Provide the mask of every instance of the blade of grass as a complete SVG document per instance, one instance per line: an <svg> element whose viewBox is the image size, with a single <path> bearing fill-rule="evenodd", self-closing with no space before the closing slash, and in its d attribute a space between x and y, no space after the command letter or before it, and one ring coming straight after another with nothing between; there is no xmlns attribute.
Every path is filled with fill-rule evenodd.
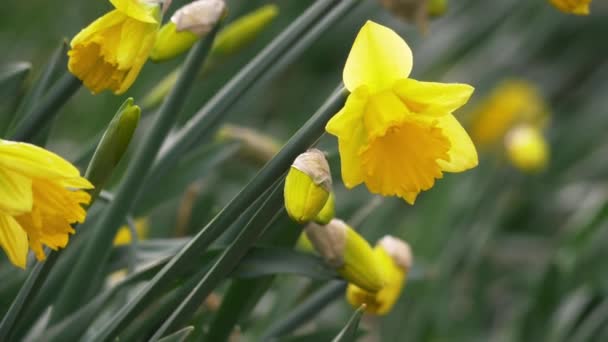
<svg viewBox="0 0 608 342"><path fill-rule="evenodd" d="M365 308L365 303L355 311L349 320L346 325L340 332L331 342L345 342L354 341L357 336L357 331L360 319L363 313Z"/></svg>
<svg viewBox="0 0 608 342"><path fill-rule="evenodd" d="M31 110L31 112L20 121L14 131L10 136L11 140L27 142L31 141L35 136L39 132L53 119L61 107L74 95L81 85L81 81L69 73L65 73L51 88L47 95Z"/></svg>
<svg viewBox="0 0 608 342"><path fill-rule="evenodd" d="M336 298L344 293L346 286L345 282L340 281L338 282L332 282L319 289L304 301L294 308L282 319L274 322L262 335L260 340L267 341L279 338L292 331L306 322L317 316L321 309L325 307Z"/></svg>
<svg viewBox="0 0 608 342"><path fill-rule="evenodd" d="M82 296L86 295L88 287L92 285L86 280L94 278L99 269L99 265L107 261L114 236L119 227L134 204L133 200L143 184L144 177L152 163L164 139L167 135L184 102L196 76L197 70L207 56L216 34L221 25L217 24L206 38L197 43L188 55L176 86L169 95L159 110L152 127L134 154L134 159L130 164L125 176L114 196L114 200L92 228L92 234L78 259L72 271L55 303L50 322L58 322L81 304Z"/></svg>
<svg viewBox="0 0 608 342"><path fill-rule="evenodd" d="M283 197L283 193L282 189L283 183L282 181L275 185L273 191L265 201L263 205L243 228L237 237L222 253L206 275L204 276L194 289L175 311L163 324L155 333L149 341L155 341L159 339L167 333L172 331L190 318L196 308L201 302L205 298L218 286L235 267L268 226L270 226L282 211Z"/></svg>

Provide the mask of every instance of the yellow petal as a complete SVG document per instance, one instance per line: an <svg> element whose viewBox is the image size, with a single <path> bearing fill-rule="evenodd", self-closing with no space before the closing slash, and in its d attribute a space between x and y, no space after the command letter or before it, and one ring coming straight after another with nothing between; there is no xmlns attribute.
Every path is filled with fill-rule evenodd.
<svg viewBox="0 0 608 342"><path fill-rule="evenodd" d="M363 121L363 115L368 99L368 93L367 88L363 86L358 88L349 95L345 105L328 123L326 127L327 132L338 137L339 150L341 163L341 172L344 185L348 188L352 188L363 182L359 153L361 148L366 144L367 138Z"/></svg>
<svg viewBox="0 0 608 342"><path fill-rule="evenodd" d="M158 5L147 3L142 0L110 0L110 1L114 7L128 16L143 22L150 23L158 23L159 21L157 17L158 15Z"/></svg>
<svg viewBox="0 0 608 342"><path fill-rule="evenodd" d="M15 265L25 270L28 250L28 238L26 233L12 216L0 214L0 246L6 253L10 261Z"/></svg>
<svg viewBox="0 0 608 342"><path fill-rule="evenodd" d="M451 83L424 82L411 79L401 79L396 82L394 89L395 92L412 112L421 113L432 115L444 115L450 113L459 108L467 102L474 90L472 86L465 84Z"/></svg>
<svg viewBox="0 0 608 342"><path fill-rule="evenodd" d="M33 178L54 179L63 179L76 178L80 176L79 170L70 163L59 156L49 151L31 144L15 142L0 139L0 168L10 170Z"/></svg>
<svg viewBox="0 0 608 342"><path fill-rule="evenodd" d="M363 115L368 101L369 95L367 87L363 86L351 92L347 99L344 107L330 119L326 126L326 131L331 134L347 141L355 140L359 137L354 132L360 127L363 128Z"/></svg>
<svg viewBox="0 0 608 342"><path fill-rule="evenodd" d="M114 94L122 94L132 85L147 60L156 40L156 34L157 26L153 25L137 23L138 22L127 22L123 27L122 36L123 38L122 43L118 51L118 61L120 66L121 62L126 63L130 63L130 68L126 76L118 90L114 90ZM128 49L131 53L125 53Z"/></svg>
<svg viewBox="0 0 608 342"><path fill-rule="evenodd" d="M17 215L31 210L33 205L32 186L32 180L13 171L0 168L0 213L11 215Z"/></svg>
<svg viewBox="0 0 608 342"><path fill-rule="evenodd" d="M458 121L452 114L450 114L437 118L438 126L443 131L443 135L447 137L450 142L451 146L448 152L449 160L438 160L438 163L441 167L443 171L450 172L461 172L472 168L478 165L478 157L476 149L471 139L468 134Z"/></svg>
<svg viewBox="0 0 608 342"><path fill-rule="evenodd" d="M343 80L347 89L352 91L362 85L367 85L372 93L391 88L396 80L408 77L411 71L413 63L412 53L406 42L391 29L368 20L358 34L347 59L343 74Z"/></svg>

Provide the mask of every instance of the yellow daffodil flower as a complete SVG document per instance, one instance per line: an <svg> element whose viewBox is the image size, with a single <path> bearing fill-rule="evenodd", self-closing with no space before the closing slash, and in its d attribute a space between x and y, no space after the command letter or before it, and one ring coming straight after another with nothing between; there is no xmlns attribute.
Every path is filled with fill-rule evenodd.
<svg viewBox="0 0 608 342"><path fill-rule="evenodd" d="M346 295L347 300L353 307L357 308L364 304L366 312L377 315L384 315L390 312L390 311L399 298L406 282L407 275L412 263L412 256L410 248L406 242L391 236L384 236L378 243L374 249L375 259L377 267L383 275L384 285L378 292L370 292L363 289L352 283L348 284Z"/></svg>
<svg viewBox="0 0 608 342"><path fill-rule="evenodd" d="M123 225L118 231L115 236L113 243L114 246L122 246L130 244L133 242L131 229L127 225ZM135 230L137 239L140 240L147 238L148 234L149 227L147 218L143 217L135 220L134 225Z"/></svg>
<svg viewBox="0 0 608 342"><path fill-rule="evenodd" d="M68 68L72 74L79 78L91 92L98 93L106 89L110 89L116 94L121 94L128 90L135 80L146 61L155 42L160 20L160 10L156 0L109 0L115 8L79 32L72 40L70 44Z"/></svg>
<svg viewBox="0 0 608 342"><path fill-rule="evenodd" d="M562 12L567 13L578 15L588 15L590 11L589 9L589 5L591 2L591 0L550 0L551 4Z"/></svg>
<svg viewBox="0 0 608 342"><path fill-rule="evenodd" d="M448 84L418 81L408 78L413 64L412 52L406 42L387 27L368 21L359 32L347 59L343 74L343 81L350 94L345 105L327 124L326 131L338 137L343 180L346 187L351 188L363 182L371 192L389 196L398 196L413 204L419 192L431 188L437 178L441 178L444 172L460 172L476 166L478 162L477 152L471 140L452 112L467 102L473 91L471 86L464 84Z"/></svg>
<svg viewBox="0 0 608 342"><path fill-rule="evenodd" d="M80 204L88 204L90 200L89 194L79 189L90 189L94 186L80 175L79 171L70 163L53 153L33 145L8 141L0 139L0 245L14 265L25 269L28 250L28 244L40 262L45 259L43 244L55 250L66 246L68 242L68 235L75 232L71 224L84 222L86 212Z"/></svg>
<svg viewBox="0 0 608 342"><path fill-rule="evenodd" d="M541 131L537 128L531 125L518 125L508 132L505 138L505 147L509 160L513 166L524 172L528 172L532 173L541 171L546 168L549 158L549 147Z"/></svg>
<svg viewBox="0 0 608 342"><path fill-rule="evenodd" d="M539 92L532 83L522 80L512 79L501 82L473 111L472 116L471 137L479 149L502 143L506 133L514 126L522 123L531 124L538 127L542 127L546 125L549 112Z"/></svg>

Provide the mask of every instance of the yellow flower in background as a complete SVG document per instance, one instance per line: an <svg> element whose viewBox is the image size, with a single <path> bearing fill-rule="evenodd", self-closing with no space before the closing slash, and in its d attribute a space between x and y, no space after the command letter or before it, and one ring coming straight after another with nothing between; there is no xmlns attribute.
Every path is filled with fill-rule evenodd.
<svg viewBox="0 0 608 342"><path fill-rule="evenodd" d="M131 229L127 225L123 225L118 231L115 236L113 243L114 246L121 246L131 244L132 240L133 242ZM147 218L143 217L135 220L134 224L136 233L137 239L140 240L147 238L148 234L149 227Z"/></svg>
<svg viewBox="0 0 608 342"><path fill-rule="evenodd" d="M588 15L590 11L589 10L589 5L591 2L591 0L550 0L551 4L563 12L578 15Z"/></svg>
<svg viewBox="0 0 608 342"><path fill-rule="evenodd" d="M98 93L106 89L110 89L116 94L122 94L132 85L146 61L154 44L160 21L160 10L156 1L147 0L110 0L115 9L101 17L79 32L72 40L70 44L68 68L70 72L80 79L91 92Z"/></svg>
<svg viewBox="0 0 608 342"><path fill-rule="evenodd" d="M537 128L531 125L519 125L510 130L505 137L505 148L509 159L512 165L524 172L539 172L546 168L549 158L549 147L541 131Z"/></svg>
<svg viewBox="0 0 608 342"><path fill-rule="evenodd" d="M391 236L384 236L374 248L375 259L377 266L383 275L385 284L383 288L376 292L369 292L351 283L348 284L346 295L347 300L353 307L357 308L364 304L366 305L365 311L372 314L379 315L384 315L390 312L390 311L399 298L401 294L407 278L407 273L411 267L413 257L409 246L406 242Z"/></svg>
<svg viewBox="0 0 608 342"><path fill-rule="evenodd" d="M90 189L94 186L80 175L79 171L70 163L53 153L36 146L24 143L13 142L0 139L0 245L14 265L25 269L28 247L33 250L39 262L45 259L43 244L55 250L67 246L69 234L75 232L70 224L83 222L87 214L80 204L89 204L90 198L88 193L79 189Z"/></svg>
<svg viewBox="0 0 608 342"><path fill-rule="evenodd" d="M534 85L527 81L514 79L504 81L497 86L477 108L473 110L472 115L471 137L478 148L486 147L502 143L505 135L512 127L520 123L528 123L542 128L548 120L549 112L542 97Z"/></svg>
<svg viewBox="0 0 608 342"><path fill-rule="evenodd" d="M471 140L452 112L467 102L473 91L471 86L464 84L449 84L417 81L408 77L412 68L413 58L409 46L395 32L384 26L368 21L359 32L348 57L343 74L343 81L350 94L345 105L327 124L326 131L338 137L343 182L349 189L364 182L371 192L389 196L398 196L413 204L419 192L431 188L437 178L441 178L444 172L459 172L475 167L478 162L477 152Z"/></svg>

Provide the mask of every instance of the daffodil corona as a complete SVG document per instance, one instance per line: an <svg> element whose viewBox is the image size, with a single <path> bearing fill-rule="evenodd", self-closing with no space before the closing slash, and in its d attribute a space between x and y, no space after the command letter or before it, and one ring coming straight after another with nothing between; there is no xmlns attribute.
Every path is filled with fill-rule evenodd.
<svg viewBox="0 0 608 342"><path fill-rule="evenodd" d="M471 140L452 112L467 102L473 91L471 86L464 84L448 84L418 81L408 78L413 64L412 52L406 42L387 27L368 21L361 29L353 45L344 68L343 81L350 94L345 105L327 124L326 131L338 137L343 182L349 189L364 182L371 192L389 196L399 196L412 205L420 192L434 186L435 179L442 178L443 172L460 172L476 166L478 162L477 152Z"/></svg>
<svg viewBox="0 0 608 342"><path fill-rule="evenodd" d="M32 248L38 260L45 260L43 244L53 249L65 247L68 242L68 235L75 232L70 224L83 222L87 212L80 204L88 204L90 200L89 194L81 189L90 189L94 187L85 179L73 165L51 152L30 144L0 140L0 245L12 263L21 268L25 268L28 249Z"/></svg>
<svg viewBox="0 0 608 342"><path fill-rule="evenodd" d="M132 85L146 61L155 42L160 22L160 11L157 0L109 0L115 8L89 25L78 33L71 42L71 48L68 54L69 58L68 67L71 73L78 77L91 92L98 93L106 89L110 89L116 94L122 94Z"/></svg>

